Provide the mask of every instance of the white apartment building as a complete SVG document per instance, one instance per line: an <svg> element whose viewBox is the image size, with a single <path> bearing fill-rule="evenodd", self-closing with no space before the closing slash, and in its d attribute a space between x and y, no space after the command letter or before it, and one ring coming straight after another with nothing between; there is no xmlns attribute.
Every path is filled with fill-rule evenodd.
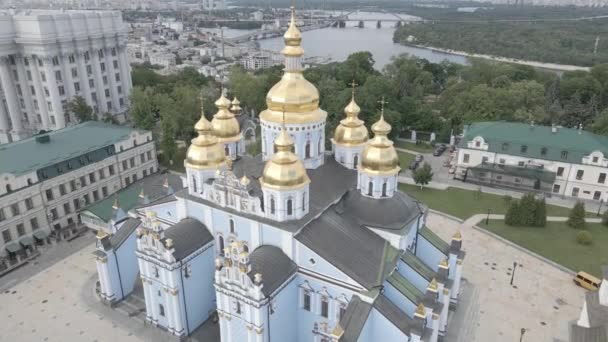
<svg viewBox="0 0 608 342"><path fill-rule="evenodd" d="M216 10L227 9L225 0L201 0L201 5L203 10Z"/></svg>
<svg viewBox="0 0 608 342"><path fill-rule="evenodd" d="M132 86L126 47L127 30L119 11L85 11L26 10L18 12L0 12L0 144L23 139L42 130L60 129L76 122L76 118L66 113L65 106L73 97L80 95L100 116L110 112L121 121L128 106L128 95Z"/></svg>
<svg viewBox="0 0 608 342"><path fill-rule="evenodd" d="M35 239L40 242L45 241L51 234L59 238L78 224L78 211L107 197L140 179L156 172L158 168L155 148L151 132L94 121L69 127L4 145L0 149L0 257L8 253L18 253Z"/></svg>
<svg viewBox="0 0 608 342"><path fill-rule="evenodd" d="M586 132L582 128L576 129L559 127L538 126L531 124L508 122L478 122L468 126L458 146L458 158L455 178L468 182L527 191L544 192L549 194L573 197L589 200L608 201L608 137Z"/></svg>
<svg viewBox="0 0 608 342"><path fill-rule="evenodd" d="M241 60L241 64L243 65L245 69L250 70L256 70L268 68L272 66L273 64L270 54L266 53L259 53L251 55L245 57Z"/></svg>

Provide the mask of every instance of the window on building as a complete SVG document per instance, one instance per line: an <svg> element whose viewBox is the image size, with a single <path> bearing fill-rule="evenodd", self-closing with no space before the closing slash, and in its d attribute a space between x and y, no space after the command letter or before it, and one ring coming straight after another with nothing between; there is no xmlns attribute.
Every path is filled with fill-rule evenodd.
<svg viewBox="0 0 608 342"><path fill-rule="evenodd" d="M67 214L71 213L71 207L69 202L67 202L63 204L64 213Z"/></svg>
<svg viewBox="0 0 608 342"><path fill-rule="evenodd" d="M81 176L79 179L80 181L80 185L81 187L85 187L87 185L86 181L86 177L85 176ZM83 164L82 162L81 164Z"/></svg>
<svg viewBox="0 0 608 342"><path fill-rule="evenodd" d="M22 96L22 91L20 85L17 84L15 87L17 91L17 94L20 96Z"/></svg>
<svg viewBox="0 0 608 342"><path fill-rule="evenodd" d="M111 101L107 101L106 105L109 111L110 110L112 109L112 103Z"/></svg>
<svg viewBox="0 0 608 342"><path fill-rule="evenodd" d="M23 223L20 223L16 225L16 226L18 237L25 235L25 228Z"/></svg>
<svg viewBox="0 0 608 342"><path fill-rule="evenodd" d="M580 189L577 187L573 187L572 190L571 195L574 197L578 197Z"/></svg>
<svg viewBox="0 0 608 342"><path fill-rule="evenodd" d="M73 64L75 63L75 59L74 55L69 55L68 57L69 63Z"/></svg>
<svg viewBox="0 0 608 342"><path fill-rule="evenodd" d="M30 219L30 225L32 230L34 230L39 229L39 225L38 221L36 217Z"/></svg>
<svg viewBox="0 0 608 342"><path fill-rule="evenodd" d="M104 169L100 169L98 173L99 173L99 179L101 180L105 178L105 173Z"/></svg>
<svg viewBox="0 0 608 342"><path fill-rule="evenodd" d="M522 145L520 150L522 154L523 153L527 153L527 149L528 149L527 145Z"/></svg>
<svg viewBox="0 0 608 342"><path fill-rule="evenodd" d="M483 156L482 159L482 163L484 164L488 162L488 158L487 156Z"/></svg>
<svg viewBox="0 0 608 342"><path fill-rule="evenodd" d="M30 210L33 209L34 206L32 198L26 198L24 202L25 202L26 210Z"/></svg>
<svg viewBox="0 0 608 342"><path fill-rule="evenodd" d="M90 59L90 56L88 51L87 50L84 54L85 63L86 61L87 63Z"/></svg>
<svg viewBox="0 0 608 342"><path fill-rule="evenodd" d="M224 240L223 236L219 235L218 238L218 246L219 248L218 253L220 256L224 256L224 249L225 247Z"/></svg>
<svg viewBox="0 0 608 342"><path fill-rule="evenodd" d="M53 194L52 189L47 189L45 193L46 193L46 197L48 201L50 201L54 199L54 195Z"/></svg>
<svg viewBox="0 0 608 342"><path fill-rule="evenodd" d="M92 171L89 175L89 179L91 184L97 181L96 180L96 179L94 171L93 173Z"/></svg>
<svg viewBox="0 0 608 342"><path fill-rule="evenodd" d="M79 200L78 198L73 200L73 203L75 210L79 210L81 208L81 204L79 203L81 203L80 198Z"/></svg>
<svg viewBox="0 0 608 342"><path fill-rule="evenodd" d="M118 94L122 94L122 87L121 86L117 86L117 92Z"/></svg>
<svg viewBox="0 0 608 342"><path fill-rule="evenodd" d="M518 164L519 167L524 167L525 163L524 161L519 161Z"/></svg>
<svg viewBox="0 0 608 342"><path fill-rule="evenodd" d="M115 75L115 79L118 83L120 80L120 75L121 74L117 73Z"/></svg>
<svg viewBox="0 0 608 342"><path fill-rule="evenodd" d="M542 147L540 152L541 154L541 156L546 156L548 151L549 150L545 147Z"/></svg>
<svg viewBox="0 0 608 342"><path fill-rule="evenodd" d="M108 83L108 81L107 76L103 76L102 78L104 86L105 85L109 84ZM108 94L107 96L109 96Z"/></svg>
<svg viewBox="0 0 608 342"><path fill-rule="evenodd" d="M593 197L594 200L600 200L601 196L601 192L599 191L595 191Z"/></svg>
<svg viewBox="0 0 608 342"><path fill-rule="evenodd" d="M101 72L105 72L105 63L101 62L103 63L100 63L100 66Z"/></svg>
<svg viewBox="0 0 608 342"><path fill-rule="evenodd" d="M127 170L128 168L128 164L127 160L123 160L122 163L122 168L123 170Z"/></svg>
<svg viewBox="0 0 608 342"><path fill-rule="evenodd" d="M164 307L162 304L159 304L159 315L164 317L165 316L165 312Z"/></svg>
<svg viewBox="0 0 608 342"><path fill-rule="evenodd" d="M576 177L577 180L582 180L584 174L584 170L577 170Z"/></svg>
<svg viewBox="0 0 608 342"><path fill-rule="evenodd" d="M126 185L130 185L131 184L131 180L130 177L125 177L125 183Z"/></svg>
<svg viewBox="0 0 608 342"><path fill-rule="evenodd" d="M481 143L480 141L475 141L475 145L476 147L480 147Z"/></svg>
<svg viewBox="0 0 608 342"><path fill-rule="evenodd" d="M599 159L597 156L595 156L592 158L592 162L594 163L598 163Z"/></svg>
<svg viewBox="0 0 608 342"><path fill-rule="evenodd" d="M115 61L114 59L113 64L114 69L118 69L118 63L116 59Z"/></svg>
<svg viewBox="0 0 608 342"><path fill-rule="evenodd" d="M368 196L372 196L373 194L373 182L370 181L368 184Z"/></svg>
<svg viewBox="0 0 608 342"><path fill-rule="evenodd" d="M4 209L2 208L0 208L0 222L5 220L6 218L5 214L4 213Z"/></svg>
<svg viewBox="0 0 608 342"><path fill-rule="evenodd" d="M10 230L7 229L2 232L3 239L5 243L11 242L12 238Z"/></svg>
<svg viewBox="0 0 608 342"><path fill-rule="evenodd" d="M275 202L274 197L271 197L270 200L270 212L271 214L275 214Z"/></svg>
<svg viewBox="0 0 608 342"><path fill-rule="evenodd" d="M311 311L311 295L310 291L306 290L305 289L303 296L303 309L307 311Z"/></svg>
<svg viewBox="0 0 608 342"><path fill-rule="evenodd" d="M60 96L64 96L65 94L65 90L64 86L59 86L58 88L59 94Z"/></svg>
<svg viewBox="0 0 608 342"><path fill-rule="evenodd" d="M293 201L292 199L288 199L287 202L287 215L293 215Z"/></svg>
<svg viewBox="0 0 608 342"><path fill-rule="evenodd" d="M239 301L236 301L236 305L235 310L236 314L241 314L241 305Z"/></svg>
<svg viewBox="0 0 608 342"><path fill-rule="evenodd" d="M78 77L78 73L77 68L73 68L72 67L71 72L73 78L77 78Z"/></svg>
<svg viewBox="0 0 608 342"><path fill-rule="evenodd" d="M99 200L99 194L98 190L94 190L92 193L93 197L93 201L95 201L95 202Z"/></svg>
<svg viewBox="0 0 608 342"><path fill-rule="evenodd" d="M58 71L55 71L55 75L56 81L62 81L62 75L60 70L56 70Z"/></svg>
<svg viewBox="0 0 608 342"><path fill-rule="evenodd" d="M115 174L114 167L113 165L110 165L108 168L109 173L111 176Z"/></svg>
<svg viewBox="0 0 608 342"><path fill-rule="evenodd" d="M75 92L80 92L81 88L80 90L80 86L79 82L74 82L74 86Z"/></svg>
<svg viewBox="0 0 608 342"><path fill-rule="evenodd" d="M52 63L54 66L58 66L59 64L59 58L57 56L53 56L55 57L52 57Z"/></svg>
<svg viewBox="0 0 608 342"><path fill-rule="evenodd" d="M329 300L326 296L322 296L321 299L321 316L325 318L328 318L329 308Z"/></svg>
<svg viewBox="0 0 608 342"><path fill-rule="evenodd" d="M15 81L19 81L19 79L18 75L17 70L13 70L13 77Z"/></svg>
<svg viewBox="0 0 608 342"><path fill-rule="evenodd" d="M36 95L36 91L34 86L30 86L30 90L32 95Z"/></svg>
<svg viewBox="0 0 608 342"><path fill-rule="evenodd" d="M463 157L463 163L469 163L470 157L470 155L468 154L464 154Z"/></svg>
<svg viewBox="0 0 608 342"><path fill-rule="evenodd" d="M568 156L568 152L566 151L562 151L561 154L561 159L566 160Z"/></svg>
<svg viewBox="0 0 608 342"><path fill-rule="evenodd" d="M50 211L51 217L52 220L56 220L58 219L58 215L57 210L56 208L52 208Z"/></svg>
<svg viewBox="0 0 608 342"><path fill-rule="evenodd" d="M99 58L103 58L104 57L104 53L103 49L99 49L98 52L98 54Z"/></svg>
<svg viewBox="0 0 608 342"><path fill-rule="evenodd" d="M28 81L32 81L32 74L30 70L27 70L26 72Z"/></svg>
<svg viewBox="0 0 608 342"><path fill-rule="evenodd" d="M142 171L143 177L146 177L148 175L148 171L145 169Z"/></svg>
<svg viewBox="0 0 608 342"><path fill-rule="evenodd" d="M102 195L104 198L108 196L108 191L106 186L103 186L102 189Z"/></svg>
<svg viewBox="0 0 608 342"><path fill-rule="evenodd" d="M604 184L606 180L606 173L600 173L599 177L598 178L598 183Z"/></svg>
<svg viewBox="0 0 608 342"><path fill-rule="evenodd" d="M95 86L94 81L93 79L89 79L89 86L92 90Z"/></svg>
<svg viewBox="0 0 608 342"><path fill-rule="evenodd" d="M109 89L105 89L104 92L106 97L110 97L110 93Z"/></svg>
<svg viewBox="0 0 608 342"><path fill-rule="evenodd" d="M129 160L129 166L132 167L130 168L135 167L135 158L133 157L132 156Z"/></svg>
<svg viewBox="0 0 608 342"><path fill-rule="evenodd" d="M564 171L564 167L558 167L557 172L557 176L559 177L563 176Z"/></svg>
<svg viewBox="0 0 608 342"><path fill-rule="evenodd" d="M152 158L152 153L151 151L147 151L146 154L147 159L149 162Z"/></svg>
<svg viewBox="0 0 608 342"><path fill-rule="evenodd" d="M90 201L89 194L84 194L83 198L84 200L85 205L89 205L90 203Z"/></svg>
<svg viewBox="0 0 608 342"><path fill-rule="evenodd" d="M116 48L112 47L114 48L111 48L111 54L112 56L116 56Z"/></svg>

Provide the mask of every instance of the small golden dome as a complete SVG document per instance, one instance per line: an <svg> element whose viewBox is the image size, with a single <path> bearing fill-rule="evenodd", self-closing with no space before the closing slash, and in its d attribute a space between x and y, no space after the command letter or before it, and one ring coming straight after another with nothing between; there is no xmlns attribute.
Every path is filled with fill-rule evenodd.
<svg viewBox="0 0 608 342"><path fill-rule="evenodd" d="M297 27L295 17L295 7L291 6L291 17L290 24L288 28L283 37L284 37L285 47L282 51L282 55L289 56L298 57L303 55L304 51L300 46L302 39L302 35L300 31Z"/></svg>
<svg viewBox="0 0 608 342"><path fill-rule="evenodd" d="M378 122L371 126L375 135L373 139L369 140L362 153L361 165L362 171L375 174L394 175L400 171L399 162L399 158L391 140L387 136L391 130L391 126L384 119L384 111L382 108L381 116Z"/></svg>
<svg viewBox="0 0 608 342"><path fill-rule="evenodd" d="M240 179L240 183L244 186L246 186L250 184L250 179L244 174L242 178Z"/></svg>
<svg viewBox="0 0 608 342"><path fill-rule="evenodd" d="M346 118L340 121L340 123L336 128L332 142L338 145L345 146L354 146L364 144L368 139L368 131L364 124L364 122L357 117L360 112L360 108L356 103L354 97L354 85L353 87L352 97L349 104L345 108Z"/></svg>
<svg viewBox="0 0 608 342"><path fill-rule="evenodd" d="M235 96L231 104L230 111L236 115L240 115L242 110L241 105L240 107L240 102L237 98L236 96Z"/></svg>
<svg viewBox="0 0 608 342"><path fill-rule="evenodd" d="M305 167L293 151L294 147L294 142L283 127L279 135L275 140L274 144L276 152L266 163L260 181L261 186L282 190L287 189L298 188L310 183Z"/></svg>
<svg viewBox="0 0 608 342"><path fill-rule="evenodd" d="M205 117L201 107L201 117L195 125L195 130L199 133L197 137L191 140L191 145L189 146L184 164L186 168L201 169L211 169L218 168L225 163L226 159L225 152L223 146L218 143L218 138L213 135L213 129L211 124Z"/></svg>
<svg viewBox="0 0 608 342"><path fill-rule="evenodd" d="M241 139L241 136L239 124L234 115L229 109L232 103L225 96L222 90L222 94L215 104L219 111L214 116L211 122L213 130L213 134L218 138L221 143L228 142L237 141Z"/></svg>

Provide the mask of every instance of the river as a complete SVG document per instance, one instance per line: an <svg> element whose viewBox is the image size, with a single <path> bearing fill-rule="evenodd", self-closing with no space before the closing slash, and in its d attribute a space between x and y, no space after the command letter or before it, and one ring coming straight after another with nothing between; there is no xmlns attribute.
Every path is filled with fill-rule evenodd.
<svg viewBox="0 0 608 342"><path fill-rule="evenodd" d="M303 32L303 38L302 45L307 57L313 56L328 57L335 61L344 61L350 54L361 51L368 51L372 53L375 61L375 68L381 69L391 61L391 57L404 53L423 58L435 63L445 60L461 64L468 64L466 57L420 48L401 45L393 42L394 22L383 22L380 29L376 28L376 22L365 22L366 28L355 27L359 22L348 21L346 28L327 28ZM261 48L279 52L285 46L282 37L277 37L258 41ZM373 18L384 19L396 19L392 14L369 12L358 12L350 15L348 19L357 20ZM401 19L415 21L416 17L400 14Z"/></svg>

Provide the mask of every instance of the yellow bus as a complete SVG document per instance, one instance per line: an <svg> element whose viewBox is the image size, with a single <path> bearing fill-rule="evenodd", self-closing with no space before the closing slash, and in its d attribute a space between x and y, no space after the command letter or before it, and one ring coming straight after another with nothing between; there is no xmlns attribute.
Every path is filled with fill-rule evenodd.
<svg viewBox="0 0 608 342"><path fill-rule="evenodd" d="M573 280L575 284L584 288L588 290L598 290L602 281L596 277L585 272L581 271L576 274L576 275Z"/></svg>

